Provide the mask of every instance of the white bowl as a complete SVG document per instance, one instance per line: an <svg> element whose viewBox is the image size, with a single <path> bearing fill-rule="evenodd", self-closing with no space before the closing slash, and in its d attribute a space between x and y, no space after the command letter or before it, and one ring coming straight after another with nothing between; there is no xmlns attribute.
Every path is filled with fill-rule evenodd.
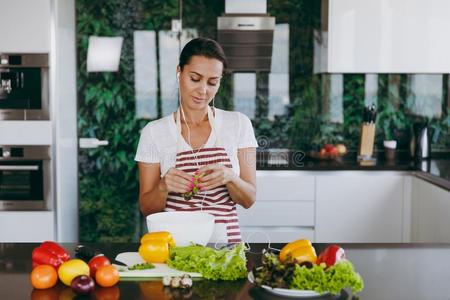
<svg viewBox="0 0 450 300"><path fill-rule="evenodd" d="M187 246L193 243L205 246L209 241L214 230L214 225L215 217L209 213L201 212L183 212L164 212L152 214L146 217L148 232L166 231L170 232L177 246Z"/></svg>

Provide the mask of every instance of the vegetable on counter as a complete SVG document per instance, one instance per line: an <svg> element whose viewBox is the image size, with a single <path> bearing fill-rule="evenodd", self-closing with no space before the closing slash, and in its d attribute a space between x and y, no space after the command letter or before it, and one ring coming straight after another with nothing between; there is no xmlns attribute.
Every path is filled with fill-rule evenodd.
<svg viewBox="0 0 450 300"><path fill-rule="evenodd" d="M129 270L139 270L152 269L156 267L151 263L142 263L140 264L136 264L127 268Z"/></svg>
<svg viewBox="0 0 450 300"><path fill-rule="evenodd" d="M331 267L332 266L336 263L344 259L345 259L345 250L337 245L330 245L323 251L322 251L317 260L317 264L325 263L327 267Z"/></svg>
<svg viewBox="0 0 450 300"><path fill-rule="evenodd" d="M32 271L30 275L30 280L33 287L37 289L45 289L53 287L57 283L58 277L57 273L54 267L50 265L40 265L35 267Z"/></svg>
<svg viewBox="0 0 450 300"><path fill-rule="evenodd" d="M32 258L33 268L39 265L51 265L57 269L61 264L70 259L70 255L66 251L66 250L56 243L51 241L45 241L39 246L34 249L32 253Z"/></svg>
<svg viewBox="0 0 450 300"><path fill-rule="evenodd" d="M140 255L146 262L153 263L165 263L167 260L169 256L169 247L167 242L154 240L156 241L150 241L145 243L140 246L138 251Z"/></svg>
<svg viewBox="0 0 450 300"><path fill-rule="evenodd" d="M84 260L77 258L71 259L69 253L57 243L50 241L44 241L37 247L33 249L32 256L33 268L30 274L30 281L35 290L32 292L37 295L36 290L53 288L59 280L65 285L71 287L68 291L73 294L73 292L80 295L87 295L92 293L95 289L95 284L94 277L98 285L105 287L110 287L116 284L119 279L119 274L107 257L97 251L81 245L77 246L75 252L77 257L82 257ZM89 257L89 264L86 262Z"/></svg>
<svg viewBox="0 0 450 300"><path fill-rule="evenodd" d="M71 286L71 283L74 278L80 275L84 275L88 276L90 273L89 265L82 260L80 259L72 259L65 262L59 267L58 272L59 279L67 286Z"/></svg>
<svg viewBox="0 0 450 300"><path fill-rule="evenodd" d="M183 274L181 277L177 276L172 277L170 276L164 276L162 280L163 286L174 288L180 288L184 289L191 288L193 284L192 278L191 278L189 274Z"/></svg>
<svg viewBox="0 0 450 300"><path fill-rule="evenodd" d="M107 257L102 254L98 254L100 255L95 256L89 260L88 264L90 271L90 276L93 278L95 278L95 274L98 268L103 267L101 266L111 265L111 263Z"/></svg>
<svg viewBox="0 0 450 300"><path fill-rule="evenodd" d="M162 231L160 232L153 232L145 234L141 239L141 244L138 250L138 252L145 261L149 263L165 263L169 256L169 248L175 246L175 242L169 232Z"/></svg>
<svg viewBox="0 0 450 300"><path fill-rule="evenodd" d="M115 285L119 280L119 273L117 269L113 266L111 265L107 265L105 266L101 266L96 272L95 276L95 280L99 286L103 287L110 287Z"/></svg>
<svg viewBox="0 0 450 300"><path fill-rule="evenodd" d="M339 294L343 288L350 288L353 294L359 293L365 287L361 276L353 270L354 268L351 262L347 260L342 260L326 270L323 265L315 265L310 269L297 266L293 273L290 287L295 289L308 290L314 290L318 292L329 292L333 294Z"/></svg>
<svg viewBox="0 0 450 300"><path fill-rule="evenodd" d="M169 266L182 271L202 273L203 278L215 280L234 280L247 277L246 258L244 252L245 248L243 243L236 244L231 250L226 248L218 250L208 247L198 245L194 245L182 247L175 247L171 249L169 259L167 262Z"/></svg>
<svg viewBox="0 0 450 300"><path fill-rule="evenodd" d="M141 245L142 244L149 241L155 241L155 240L167 242L171 247L175 246L175 243L173 238L169 232L165 231L158 231L160 232L155 232L147 233L144 235L142 237L140 241Z"/></svg>
<svg viewBox="0 0 450 300"><path fill-rule="evenodd" d="M283 263L279 256L273 253L264 252L262 259L262 267L253 268L254 282L257 286L266 285L275 288L283 288L305 290L313 290L320 293L329 292L335 294L339 294L343 288L350 288L353 293L359 293L364 287L364 283L362 277L355 271L351 262L345 259L340 255L333 255L344 251L338 246L336 247L329 247L318 257L322 256L321 260L326 259L319 264L315 264L309 263L305 265L299 263L294 259L286 259ZM333 263L333 257L336 258Z"/></svg>
<svg viewBox="0 0 450 300"><path fill-rule="evenodd" d="M80 295L87 295L89 294L94 290L95 286L94 280L89 276L84 275L80 275L76 277L71 281L71 287L73 291Z"/></svg>
<svg viewBox="0 0 450 300"><path fill-rule="evenodd" d="M305 239L300 239L302 240L297 240L289 243L282 248L279 257L280 260L283 264L287 261L294 260L298 263L308 263L315 264L317 259L316 253L314 248L309 240Z"/></svg>

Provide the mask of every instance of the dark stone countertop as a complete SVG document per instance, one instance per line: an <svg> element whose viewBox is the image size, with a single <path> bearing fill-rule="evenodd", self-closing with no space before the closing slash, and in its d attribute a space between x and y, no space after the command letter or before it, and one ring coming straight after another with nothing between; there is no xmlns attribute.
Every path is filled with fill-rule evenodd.
<svg viewBox="0 0 450 300"><path fill-rule="evenodd" d="M359 295L361 299L369 300L382 299L413 299L417 300L426 299L447 299L450 294L450 286L447 281L450 276L450 244L340 244L345 249L347 258L351 261L364 280L365 288ZM75 296L71 289L59 283L55 287L45 290L33 290L29 280L31 268L31 251L39 244L17 243L0 244L0 300L41 299L173 299L287 299L287 298L275 296L261 289L255 287L245 279L227 282L201 280L195 281L190 293L184 295L174 291L165 293L160 279L134 281L129 279L125 281L120 281L116 286L108 288L97 288L90 297L79 298ZM96 244L95 247L103 252L109 257L115 257L118 253L126 251L136 251L138 244ZM268 244L250 244L252 253L247 252L248 269L260 265L260 252ZM317 297L313 299L352 299L348 292L343 291L339 296ZM72 255L75 244L62 244ZM325 248L327 244L314 244L317 253ZM281 248L282 244L271 244L275 248Z"/></svg>
<svg viewBox="0 0 450 300"><path fill-rule="evenodd" d="M445 189L450 191L450 153L436 155L432 158L419 161L412 159L406 154L400 153L395 160L385 160L382 152L374 155L379 157L372 161L358 161L356 153L350 153L337 159L329 160L324 160L313 158L301 151L273 149L269 151L257 151L257 170L270 170L277 171L286 170L309 171L401 171L410 172L416 176Z"/></svg>

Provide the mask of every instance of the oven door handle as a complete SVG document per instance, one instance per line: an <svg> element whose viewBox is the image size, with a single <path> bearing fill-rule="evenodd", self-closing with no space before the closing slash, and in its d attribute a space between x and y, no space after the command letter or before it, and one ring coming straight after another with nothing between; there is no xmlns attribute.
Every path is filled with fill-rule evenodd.
<svg viewBox="0 0 450 300"><path fill-rule="evenodd" d="M35 171L39 170L39 166L37 165L0 165L0 171L4 171L8 170L15 171Z"/></svg>

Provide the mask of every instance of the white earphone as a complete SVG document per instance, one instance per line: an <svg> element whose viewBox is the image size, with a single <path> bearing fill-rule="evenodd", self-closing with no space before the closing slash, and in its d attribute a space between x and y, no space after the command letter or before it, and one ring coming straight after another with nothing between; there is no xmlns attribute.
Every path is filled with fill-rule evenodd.
<svg viewBox="0 0 450 300"><path fill-rule="evenodd" d="M177 76L176 74L177 78L177 82L179 83L180 77L180 72L177 72Z"/></svg>

